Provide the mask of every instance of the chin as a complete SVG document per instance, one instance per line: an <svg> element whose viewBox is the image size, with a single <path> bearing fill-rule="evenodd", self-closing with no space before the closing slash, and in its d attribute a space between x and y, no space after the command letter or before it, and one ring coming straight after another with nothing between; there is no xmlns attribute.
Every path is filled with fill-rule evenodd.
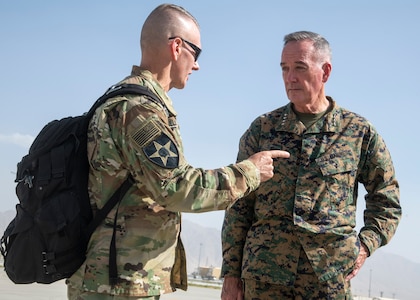
<svg viewBox="0 0 420 300"><path fill-rule="evenodd" d="M182 89L186 87L186 82L182 82L184 83L178 84L180 85L176 88L181 89Z"/></svg>
<svg viewBox="0 0 420 300"><path fill-rule="evenodd" d="M183 89L185 87L185 83L180 83L172 85L172 88L179 89Z"/></svg>

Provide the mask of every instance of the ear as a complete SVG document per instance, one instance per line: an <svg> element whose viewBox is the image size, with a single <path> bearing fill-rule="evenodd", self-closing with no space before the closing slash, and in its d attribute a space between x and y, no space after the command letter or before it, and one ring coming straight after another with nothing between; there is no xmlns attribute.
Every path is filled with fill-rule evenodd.
<svg viewBox="0 0 420 300"><path fill-rule="evenodd" d="M178 58L181 52L181 40L179 38L175 38L174 40L173 38L171 45L170 44L171 54L171 58L176 61Z"/></svg>
<svg viewBox="0 0 420 300"><path fill-rule="evenodd" d="M331 63L327 62L325 63L324 63L322 67L323 71L323 75L322 79L324 83L327 82L332 70L332 66Z"/></svg>

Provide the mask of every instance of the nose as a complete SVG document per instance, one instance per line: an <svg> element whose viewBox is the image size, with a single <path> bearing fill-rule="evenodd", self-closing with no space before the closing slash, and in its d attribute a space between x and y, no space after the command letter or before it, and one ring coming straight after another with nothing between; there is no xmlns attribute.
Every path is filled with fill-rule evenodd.
<svg viewBox="0 0 420 300"><path fill-rule="evenodd" d="M283 77L286 82L296 82L296 77L294 73L295 72L289 71L283 73Z"/></svg>
<svg viewBox="0 0 420 300"><path fill-rule="evenodd" d="M198 61L195 61L192 69L195 71L198 71L200 68L199 63L198 65Z"/></svg>

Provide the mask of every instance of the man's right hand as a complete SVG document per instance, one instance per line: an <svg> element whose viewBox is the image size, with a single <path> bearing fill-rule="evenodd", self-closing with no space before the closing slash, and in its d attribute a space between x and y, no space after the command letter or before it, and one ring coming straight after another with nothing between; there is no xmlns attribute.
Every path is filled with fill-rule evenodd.
<svg viewBox="0 0 420 300"><path fill-rule="evenodd" d="M248 158L257 168L260 172L260 182L264 182L272 178L274 174L273 171L274 170L273 163L274 158L290 158L290 153L286 151L278 150L270 150L268 151L262 151L254 154Z"/></svg>
<svg viewBox="0 0 420 300"><path fill-rule="evenodd" d="M221 300L243 300L244 298L242 282L240 278L232 277L225 277L223 283L223 285L221 295Z"/></svg>

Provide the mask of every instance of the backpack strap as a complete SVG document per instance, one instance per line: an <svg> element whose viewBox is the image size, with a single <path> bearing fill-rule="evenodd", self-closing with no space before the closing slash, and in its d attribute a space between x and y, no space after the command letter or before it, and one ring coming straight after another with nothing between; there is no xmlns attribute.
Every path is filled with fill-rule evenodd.
<svg viewBox="0 0 420 300"><path fill-rule="evenodd" d="M144 86L135 84L122 84L120 85L116 85L112 86L95 102L91 108L87 113L87 116L92 117L96 109L101 105L108 99L114 97L122 95L132 94L148 96L152 101L166 108L166 106L162 100L154 93L148 88Z"/></svg>
<svg viewBox="0 0 420 300"><path fill-rule="evenodd" d="M109 250L109 284L114 287L118 281L118 270L116 260L117 253L116 252L116 234L119 205L122 199L131 186L133 185L135 181L130 175L119 188L115 191L111 197L100 210L97 211L93 219L90 223L87 229L87 238L89 239L95 230L102 222L114 207L118 204L118 206L114 217L113 232ZM123 85L112 86L96 101L86 115L90 119L93 115L96 109L108 99L117 96L131 94L144 95L154 102L162 106L166 109L166 106L162 100L157 97L152 91L146 87L135 84L121 84Z"/></svg>
<svg viewBox="0 0 420 300"><path fill-rule="evenodd" d="M135 84L123 84L121 85L113 86L108 89L93 105L85 116L92 117L96 109L106 101L107 99L121 95L134 94L141 95L145 95L149 97L152 101L161 105L165 106L162 100L161 100L151 91L147 87ZM106 203L103 208L97 211L93 219L90 223L87 229L87 235L88 239L92 235L96 228L106 217L115 205L123 198L128 189L134 184L134 180L130 175L125 181L114 193L111 197Z"/></svg>
<svg viewBox="0 0 420 300"><path fill-rule="evenodd" d="M111 197L105 204L103 207L95 212L95 215L87 228L87 237L90 238L90 237L96 229L106 217L117 203L119 203L129 189L134 183L134 180L130 175L119 188L115 191Z"/></svg>

